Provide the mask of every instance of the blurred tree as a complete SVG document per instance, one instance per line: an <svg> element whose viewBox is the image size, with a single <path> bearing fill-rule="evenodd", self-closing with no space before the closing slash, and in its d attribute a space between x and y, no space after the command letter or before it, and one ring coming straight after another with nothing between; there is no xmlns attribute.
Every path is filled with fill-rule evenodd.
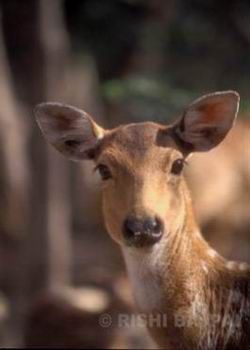
<svg viewBox="0 0 250 350"><path fill-rule="evenodd" d="M27 135L27 130L25 125L20 121L24 114L24 110L16 98L13 88L3 40L1 17L1 8L0 10L0 74L1 78L0 91L1 100L0 123L0 157L1 161L0 180L0 263L0 289L7 295L11 302L15 305L20 295L20 254L21 240L25 238L28 224L28 205L29 175L29 166L27 154L27 145L26 141ZM0 321L1 325L0 346L7 346L3 342L6 338L4 321L9 318L9 310L6 305L5 299L1 295L0 308Z"/></svg>
<svg viewBox="0 0 250 350"><path fill-rule="evenodd" d="M70 232L70 205L68 201L69 183L69 167L52 151L47 149L34 120L30 118L35 104L48 99L64 99L64 93L68 54L67 47L67 38L63 25L60 0L56 0L52 2L47 0L39 1L26 0L22 2L13 0L0 2L3 16L3 31L7 49L8 58L11 68L12 76L6 80L12 79L16 94L25 107L26 119L18 108L15 114L19 124L26 126L29 131L29 138L25 138L21 126L11 142L18 142L18 135L23 140L29 140L23 157L29 158L29 164L24 161L22 165L30 177L29 188L22 188L28 196L29 215L25 238L22 243L19 261L15 266L19 274L12 274L11 278L18 281L17 291L19 307L15 311L15 321L20 321L18 315L22 315L31 297L37 292L46 287L53 288L70 283L70 257L71 253ZM12 168L12 177L17 175L25 187L21 172ZM8 103L10 111L15 108L17 102L9 99ZM23 147L14 155L18 157ZM16 165L23 160L21 156ZM8 88L9 82L5 81Z"/></svg>
<svg viewBox="0 0 250 350"><path fill-rule="evenodd" d="M16 239L22 237L25 232L27 223L26 219L27 213L27 205L28 177L28 161L26 153L26 148L25 135L27 138L27 131L24 125L19 118L24 115L24 110L16 98L13 88L12 79L11 81L9 66L7 62L2 33L2 26L0 21L0 73L1 77L0 94L2 100L1 104L0 119L1 167L0 180L1 191L0 214L0 232L2 238L5 233L7 239Z"/></svg>
<svg viewBox="0 0 250 350"><path fill-rule="evenodd" d="M4 33L7 45L9 59L18 96L26 104L29 116L35 104L48 99L63 99L67 64L67 39L63 26L61 9L59 0L51 2L47 0L39 1L26 0L23 2L13 0L2 2ZM26 260L27 268L31 269L30 273L24 272L28 277L27 283L28 293L47 285L48 279L50 283L69 282L69 262L67 258L68 254L69 240L68 236L70 229L68 201L66 199L68 183L68 168L62 160L46 149L40 132L32 120L26 118L26 122L31 130L30 139L31 162L32 184L30 195L30 221L29 236L26 240ZM44 264L44 254L48 254L49 265ZM57 246L60 239L60 247Z"/></svg>

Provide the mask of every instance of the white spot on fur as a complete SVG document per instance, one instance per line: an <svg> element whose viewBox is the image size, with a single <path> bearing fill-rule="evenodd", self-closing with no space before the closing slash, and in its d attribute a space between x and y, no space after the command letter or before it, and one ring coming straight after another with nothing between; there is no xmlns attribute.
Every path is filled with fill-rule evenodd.
<svg viewBox="0 0 250 350"><path fill-rule="evenodd" d="M218 254L214 249L210 248L207 252L208 255L212 258L214 258L218 256Z"/></svg>
<svg viewBox="0 0 250 350"><path fill-rule="evenodd" d="M208 266L207 265L203 260L201 265L203 270L206 274L208 274Z"/></svg>

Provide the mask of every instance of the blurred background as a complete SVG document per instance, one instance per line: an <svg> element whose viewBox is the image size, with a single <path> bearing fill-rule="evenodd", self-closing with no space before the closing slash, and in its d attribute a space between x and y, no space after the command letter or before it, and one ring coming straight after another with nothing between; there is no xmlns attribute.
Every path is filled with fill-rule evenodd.
<svg viewBox="0 0 250 350"><path fill-rule="evenodd" d="M207 154L193 156L187 170L187 175L193 195L196 214L205 236L212 246L228 258L250 262L250 94L250 1L222 0L52 0L0 0L0 260L0 346L108 348L149 348L153 346L142 327L117 328L115 322L108 328L100 327L99 316L107 312L114 321L119 313L134 313L134 305L119 248L109 238L103 226L98 178L89 163L69 163L46 144L34 120L32 110L38 102L53 100L72 104L88 111L103 127L111 127L122 123L151 120L167 123L181 112L185 105L200 95L217 90L232 89L238 90L242 98L239 121L223 145Z"/></svg>

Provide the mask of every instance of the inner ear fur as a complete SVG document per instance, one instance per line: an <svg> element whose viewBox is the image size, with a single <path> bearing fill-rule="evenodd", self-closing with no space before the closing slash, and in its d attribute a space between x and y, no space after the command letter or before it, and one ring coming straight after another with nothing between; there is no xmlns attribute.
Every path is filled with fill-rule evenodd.
<svg viewBox="0 0 250 350"><path fill-rule="evenodd" d="M43 134L50 144L51 144L61 153L65 156L73 160L92 159L94 156L94 152L100 142L104 136L104 130L96 123L94 121L90 115L78 108L68 105L55 102L49 102L37 105L34 112L37 122Z"/></svg>
<svg viewBox="0 0 250 350"><path fill-rule="evenodd" d="M207 151L215 147L222 141L233 126L237 116L240 98L238 93L234 91L223 91L221 92L217 92L206 95L196 100L187 107L178 122L174 124L173 128L175 139L187 152L200 151Z"/></svg>

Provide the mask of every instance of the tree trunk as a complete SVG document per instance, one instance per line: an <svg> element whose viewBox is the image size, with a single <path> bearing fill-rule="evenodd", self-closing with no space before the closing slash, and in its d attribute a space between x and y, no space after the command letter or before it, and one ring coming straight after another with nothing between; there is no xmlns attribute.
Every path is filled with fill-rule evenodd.
<svg viewBox="0 0 250 350"><path fill-rule="evenodd" d="M19 109L13 113L14 104L9 95L6 104L10 111L8 115L8 122L11 123L11 115L15 115L19 127L11 128L5 133L8 145L12 145L12 153L5 158L16 168L20 163L30 178L29 188L22 189L28 197L28 220L26 236L23 242L19 256L18 275L10 275L16 280L19 305L20 309L15 311L16 316L23 314L32 297L44 288L57 288L70 282L71 256L70 221L70 204L68 200L69 184L69 166L63 159L52 150L48 148L35 122L32 110L37 103L51 99L64 99L64 92L66 81L68 50L68 42L64 27L60 0L27 0L23 1L12 0L1 2L3 18L3 32L16 95L25 107L26 117L21 114ZM19 139L27 142L24 156L30 160L29 165L20 157L16 163L13 158L18 158L22 148L17 145L14 152L13 141L17 144ZM21 171L13 168L9 172L23 184ZM10 77L6 77L6 81L1 86L9 87ZM29 131L29 138L22 130L25 125ZM10 138L10 129L17 133ZM6 67L0 68L4 73ZM10 180L10 175L6 177Z"/></svg>

